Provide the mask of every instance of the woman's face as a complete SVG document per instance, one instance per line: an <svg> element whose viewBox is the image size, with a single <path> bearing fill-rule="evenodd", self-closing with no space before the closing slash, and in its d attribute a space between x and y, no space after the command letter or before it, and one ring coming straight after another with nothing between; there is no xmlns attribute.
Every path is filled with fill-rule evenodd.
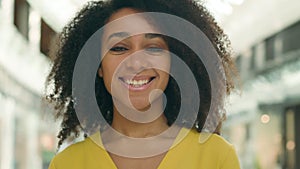
<svg viewBox="0 0 300 169"><path fill-rule="evenodd" d="M101 67L98 72L99 76L103 78L105 86L113 98L115 103L117 101L129 107L133 106L135 109L143 111L148 109L151 103L158 100L168 84L170 64L170 55L168 51L168 46L162 36L154 32L158 31L142 17L138 16L134 19L133 24L131 21L127 22L117 21L122 17L137 13L137 11L129 8L123 8L112 15L109 19L108 23L114 21L113 26L105 28L102 40L102 60ZM146 33L134 35L134 31L138 28L150 33Z"/></svg>

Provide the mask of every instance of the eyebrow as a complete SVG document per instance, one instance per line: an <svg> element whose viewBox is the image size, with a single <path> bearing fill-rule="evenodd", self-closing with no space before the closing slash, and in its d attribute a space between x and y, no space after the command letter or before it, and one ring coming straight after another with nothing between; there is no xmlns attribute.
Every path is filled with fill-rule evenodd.
<svg viewBox="0 0 300 169"><path fill-rule="evenodd" d="M149 39L158 38L162 38L162 35L161 34L153 33L146 33L145 36L145 38Z"/></svg>
<svg viewBox="0 0 300 169"><path fill-rule="evenodd" d="M119 32L111 34L108 38L108 41L111 39L115 37L122 38L128 37L131 35L127 32Z"/></svg>
<svg viewBox="0 0 300 169"><path fill-rule="evenodd" d="M130 34L127 32L117 32L112 34L108 37L108 41L113 38L115 37L119 38L123 38L130 37ZM162 36L161 34L153 33L146 33L145 36L145 38L150 39L157 38L161 38Z"/></svg>

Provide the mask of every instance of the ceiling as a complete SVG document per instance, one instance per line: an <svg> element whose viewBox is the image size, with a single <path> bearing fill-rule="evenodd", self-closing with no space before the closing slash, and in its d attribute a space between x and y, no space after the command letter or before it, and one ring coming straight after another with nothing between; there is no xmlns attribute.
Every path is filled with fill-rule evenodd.
<svg viewBox="0 0 300 169"><path fill-rule="evenodd" d="M232 41L233 46L236 51L240 52L246 50L253 44L259 42L281 30L298 21L300 21L300 1L298 0L245 0L243 4L234 6L231 14L226 16L221 20L221 24L229 36Z"/></svg>
<svg viewBox="0 0 300 169"><path fill-rule="evenodd" d="M300 20L300 12L299 8L300 4L300 0L222 0L199 0L200 2L205 4L216 17L221 26L229 36L232 41L235 52L242 52L247 49L252 45L279 31L295 22ZM28 0L32 7L38 11L45 19L48 24L52 26L54 30L59 31L62 29L63 25L65 25L87 0L51 0L53 1L45 0Z"/></svg>

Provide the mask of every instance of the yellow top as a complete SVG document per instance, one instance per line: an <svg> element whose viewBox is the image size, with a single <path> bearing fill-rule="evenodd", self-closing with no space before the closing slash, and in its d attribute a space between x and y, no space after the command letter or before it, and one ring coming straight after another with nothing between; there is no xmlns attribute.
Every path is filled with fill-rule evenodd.
<svg viewBox="0 0 300 169"><path fill-rule="evenodd" d="M178 144L170 149L165 156L157 169L240 169L239 162L235 151L232 145L228 143L225 139L215 134L210 135L210 137L204 143L199 143L199 136L204 134L198 134L195 130L191 130L183 140ZM83 141L72 145L67 148L63 151L55 156L52 160L50 164L49 169L117 169L117 168L107 151L102 148L95 143L91 138L88 138Z"/></svg>

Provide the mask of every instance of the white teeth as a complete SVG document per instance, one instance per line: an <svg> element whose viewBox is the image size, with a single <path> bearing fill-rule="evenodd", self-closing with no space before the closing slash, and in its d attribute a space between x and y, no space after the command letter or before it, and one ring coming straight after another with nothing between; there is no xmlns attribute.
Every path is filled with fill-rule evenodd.
<svg viewBox="0 0 300 169"><path fill-rule="evenodd" d="M150 80L127 80L129 79L125 80L125 83L129 85L134 85L135 86L147 84L149 81Z"/></svg>

